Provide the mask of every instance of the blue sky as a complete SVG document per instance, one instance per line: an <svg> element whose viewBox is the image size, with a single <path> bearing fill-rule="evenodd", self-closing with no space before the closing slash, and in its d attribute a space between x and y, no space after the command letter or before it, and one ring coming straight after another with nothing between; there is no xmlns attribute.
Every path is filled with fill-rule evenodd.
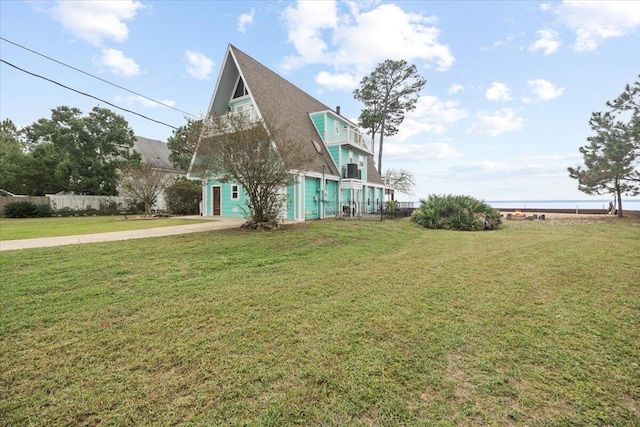
<svg viewBox="0 0 640 427"><path fill-rule="evenodd" d="M40 2L0 1L1 37L199 117L207 110L228 42L239 48L329 106L341 106L342 114L355 121L362 107L351 96L361 78L386 59L404 59L415 65L427 82L414 112L408 114L397 135L385 140L383 166L409 169L418 179L414 199L432 194L466 194L486 200L524 200L587 199L565 170L582 162L579 150L591 133L588 122L592 112L606 110L606 101L616 98L640 74L640 2L524 2L455 2L392 2L172 1ZM112 107L0 64L0 118L11 118L19 127L50 116L50 110L61 105L75 106L87 113L95 106ZM0 58L17 66L173 126L185 124L184 113L157 105L4 42L0 41ZM166 141L173 129L115 109L126 118L137 135Z"/></svg>

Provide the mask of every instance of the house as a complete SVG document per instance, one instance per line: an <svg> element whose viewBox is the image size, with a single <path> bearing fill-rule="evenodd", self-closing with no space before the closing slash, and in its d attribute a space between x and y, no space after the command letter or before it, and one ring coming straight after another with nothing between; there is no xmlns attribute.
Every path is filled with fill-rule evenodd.
<svg viewBox="0 0 640 427"><path fill-rule="evenodd" d="M150 165L155 169L161 170L176 176L185 176L186 171L176 168L169 159L170 151L166 143L158 140L155 140L139 136L135 136L133 147L133 149L141 155L142 162Z"/></svg>
<svg viewBox="0 0 640 427"><path fill-rule="evenodd" d="M370 142L361 133L356 125L341 115L338 107L334 110L327 106L230 44L226 52L208 111L208 116L219 116L227 114L244 114L251 118L261 119L268 129L271 125L286 123L288 138L303 142L302 149L309 150L315 160L305 171L296 171L296 182L287 189L288 203L282 210L282 218L300 221L347 215L351 217L378 211L383 201L384 183L374 165ZM233 182L223 183L211 178L202 167L204 152L199 146L194 155L188 175L190 179L204 180L202 214L206 216L243 216L247 198L239 185Z"/></svg>
<svg viewBox="0 0 640 427"><path fill-rule="evenodd" d="M174 178L186 176L186 171L176 168L169 159L170 151L166 143L161 141L135 136L133 149L140 154L142 163L148 164L154 169L165 172ZM166 210L166 204L164 198L164 191L158 197L153 208L160 210Z"/></svg>

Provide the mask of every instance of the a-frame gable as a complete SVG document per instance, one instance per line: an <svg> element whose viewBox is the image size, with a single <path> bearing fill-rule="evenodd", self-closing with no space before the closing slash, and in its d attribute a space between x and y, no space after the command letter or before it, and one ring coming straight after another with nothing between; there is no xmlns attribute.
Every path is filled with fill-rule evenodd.
<svg viewBox="0 0 640 427"><path fill-rule="evenodd" d="M341 171L329 152L321 136L310 118L311 113L329 110L334 111L327 106L232 45L228 45L207 114L211 116L219 116L227 113L237 86L238 78L241 78L257 116L262 119L267 127L286 129L289 139L303 142L302 149L308 150L309 158L315 159L306 171L324 175L341 176ZM382 182L375 168L368 168L370 182ZM197 164L195 155L189 174L196 177L196 173L191 174ZM286 150L286 145L278 148Z"/></svg>
<svg viewBox="0 0 640 427"><path fill-rule="evenodd" d="M238 66L239 71L260 115L268 127L272 126L287 129L288 136L294 140L303 141L303 149L309 150L310 157L315 159L314 163L309 167L309 171L319 173L325 173L336 176L340 176L340 171L330 155L315 127L309 117L309 113L329 109L326 105L317 100L291 83L230 44L230 51ZM320 145L320 152L317 151L317 145Z"/></svg>
<svg viewBox="0 0 640 427"><path fill-rule="evenodd" d="M230 44L227 48L221 69L210 103L207 113L209 117L222 115L226 113L230 102L234 97L239 79L244 82L244 88L249 96L251 96L249 88L233 54L232 47Z"/></svg>

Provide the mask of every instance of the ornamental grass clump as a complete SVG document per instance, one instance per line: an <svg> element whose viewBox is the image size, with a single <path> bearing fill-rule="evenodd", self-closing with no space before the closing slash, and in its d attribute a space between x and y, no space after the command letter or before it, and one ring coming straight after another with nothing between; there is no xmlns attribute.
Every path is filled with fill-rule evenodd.
<svg viewBox="0 0 640 427"><path fill-rule="evenodd" d="M484 202L469 196L440 195L430 195L427 200L421 200L421 204L419 208L414 211L412 215L412 221L422 225L426 228L471 231L493 229L497 229L501 221L501 214L496 210Z"/></svg>
<svg viewBox="0 0 640 427"><path fill-rule="evenodd" d="M4 215L9 218L25 218L48 217L52 217L52 210L49 205L41 204L35 204L28 201L19 201L10 203L5 206Z"/></svg>

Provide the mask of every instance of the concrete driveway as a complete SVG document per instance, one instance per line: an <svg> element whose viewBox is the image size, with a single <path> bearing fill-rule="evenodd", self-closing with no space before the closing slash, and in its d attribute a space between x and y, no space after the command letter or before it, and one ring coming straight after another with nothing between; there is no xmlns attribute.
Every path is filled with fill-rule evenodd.
<svg viewBox="0 0 640 427"><path fill-rule="evenodd" d="M174 235L225 229L238 228L246 221L242 218L229 218L217 217L205 223L198 223L176 226L172 226L126 231L67 236L0 241L0 251L16 250L21 249L58 246L67 245L89 243L126 240ZM194 216L193 219L209 219L209 217Z"/></svg>

